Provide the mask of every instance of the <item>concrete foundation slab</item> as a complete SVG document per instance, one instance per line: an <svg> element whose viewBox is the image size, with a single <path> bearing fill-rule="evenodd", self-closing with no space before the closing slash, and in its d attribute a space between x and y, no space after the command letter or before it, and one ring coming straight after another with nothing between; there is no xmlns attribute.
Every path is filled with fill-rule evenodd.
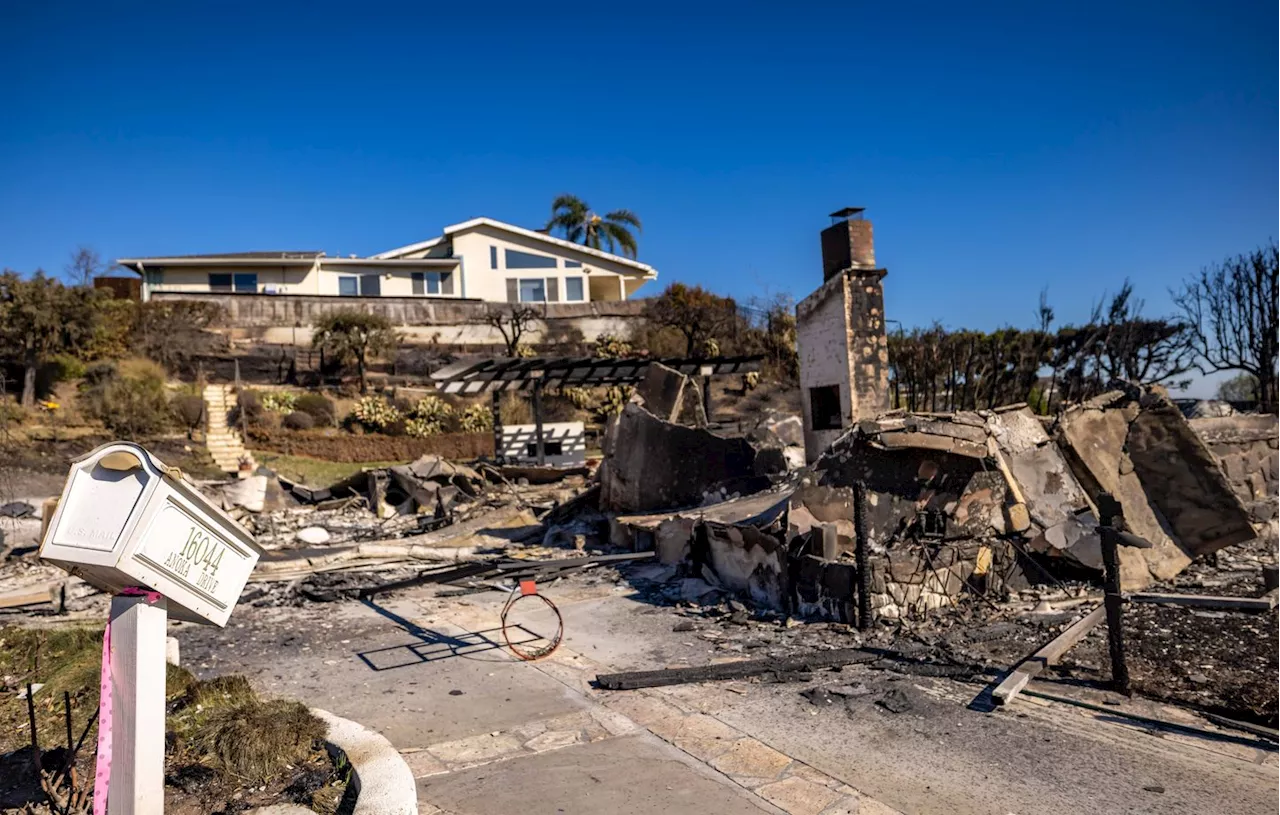
<svg viewBox="0 0 1280 815"><path fill-rule="evenodd" d="M456 815L536 815L562 813L687 813L699 815L737 815L772 811L748 793L720 779L673 748L650 735L633 735L577 746L418 781L422 799Z"/></svg>

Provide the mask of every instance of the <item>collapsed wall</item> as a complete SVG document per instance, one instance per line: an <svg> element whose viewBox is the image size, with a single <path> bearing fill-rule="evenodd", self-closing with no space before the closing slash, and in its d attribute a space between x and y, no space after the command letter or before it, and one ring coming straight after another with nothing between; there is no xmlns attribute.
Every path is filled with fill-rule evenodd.
<svg viewBox="0 0 1280 815"><path fill-rule="evenodd" d="M854 485L864 488L871 607L878 617L915 616L954 602L964 593L1004 592L1047 579L1054 559L1077 569L1102 571L1096 498L1103 489L1119 501L1127 529L1153 543L1150 549L1121 549L1122 587L1130 592L1177 575L1193 558L1255 537L1250 517L1216 459L1160 388L1127 388L1072 408L1053 420L1036 416L1025 406L944 415L892 412L862 421L831 445L816 463L773 493L675 513L617 519L620 526L644 531L644 544L657 546L662 562L686 564L694 578L708 579L762 607L826 619L854 621L859 582L855 560Z"/></svg>
<svg viewBox="0 0 1280 815"><path fill-rule="evenodd" d="M1168 580L1185 569L1192 559L1256 537L1248 512L1230 486L1216 459L1160 387L1111 391L1065 411L1058 419L1056 433L1060 447L1067 453L1075 474L1090 495L1104 489L1122 503L1127 529L1154 544L1147 550L1120 549L1123 588L1140 589L1154 580Z"/></svg>

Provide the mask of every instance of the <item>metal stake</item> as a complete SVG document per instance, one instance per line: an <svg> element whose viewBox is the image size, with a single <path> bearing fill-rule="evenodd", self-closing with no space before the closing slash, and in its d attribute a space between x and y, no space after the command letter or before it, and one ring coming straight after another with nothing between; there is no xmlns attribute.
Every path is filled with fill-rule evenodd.
<svg viewBox="0 0 1280 815"><path fill-rule="evenodd" d="M1099 531L1104 569L1104 603L1106 612L1113 687L1118 692L1129 696L1130 679L1125 656L1122 628L1124 598L1121 592L1121 578L1118 551L1120 546L1139 548L1151 548L1151 543L1123 530L1124 520L1120 503L1109 493L1103 492L1097 496L1096 504L1099 516Z"/></svg>
<svg viewBox="0 0 1280 815"><path fill-rule="evenodd" d="M871 623L871 579L868 561L868 541L866 495L866 486L861 480L854 483L855 561L858 585L858 611L857 626L859 630L867 630Z"/></svg>
<svg viewBox="0 0 1280 815"><path fill-rule="evenodd" d="M538 466L545 466L545 456L543 426L542 395L542 379L534 380L533 391L533 409L535 424L535 435L537 462Z"/></svg>

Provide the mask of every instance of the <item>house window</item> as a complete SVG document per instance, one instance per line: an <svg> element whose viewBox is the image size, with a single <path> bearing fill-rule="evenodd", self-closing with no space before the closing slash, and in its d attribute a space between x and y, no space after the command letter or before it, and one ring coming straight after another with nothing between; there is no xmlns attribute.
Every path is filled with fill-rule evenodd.
<svg viewBox="0 0 1280 815"><path fill-rule="evenodd" d="M338 292L340 296L358 296L359 292L359 278L355 276L344 276L338 277Z"/></svg>
<svg viewBox="0 0 1280 815"><path fill-rule="evenodd" d="M239 293L256 293L258 288L257 284L258 278L257 273L236 273L234 276L234 290Z"/></svg>
<svg viewBox="0 0 1280 815"><path fill-rule="evenodd" d="M563 455L562 441L543 440L544 456L558 456ZM533 458L537 458L537 446L536 442L530 442L525 449L528 457Z"/></svg>
<svg viewBox="0 0 1280 815"><path fill-rule="evenodd" d="M840 390L838 385L809 388L812 429L817 430L838 430L842 428L840 400Z"/></svg>
<svg viewBox="0 0 1280 815"><path fill-rule="evenodd" d="M567 268L581 268L583 264L579 261L565 260L564 265Z"/></svg>
<svg viewBox="0 0 1280 815"><path fill-rule="evenodd" d="M234 291L233 278L232 274L216 274L212 273L208 275L210 291L217 292L230 292Z"/></svg>
<svg viewBox="0 0 1280 815"><path fill-rule="evenodd" d="M519 279L519 298L520 302L546 302L546 288L544 279L540 278Z"/></svg>
<svg viewBox="0 0 1280 815"><path fill-rule="evenodd" d="M557 259L553 257L533 254L510 249L505 249L505 259L506 269L556 268L557 264Z"/></svg>
<svg viewBox="0 0 1280 815"><path fill-rule="evenodd" d="M360 295L368 297L380 295L380 288L381 276L377 274L368 274L360 276Z"/></svg>
<svg viewBox="0 0 1280 815"><path fill-rule="evenodd" d="M413 287L412 292L415 295L437 295L441 293L442 272L414 272L412 275L412 283Z"/></svg>
<svg viewBox="0 0 1280 815"><path fill-rule="evenodd" d="M584 294L583 279L580 277L565 277L565 301L584 301Z"/></svg>
<svg viewBox="0 0 1280 815"><path fill-rule="evenodd" d="M489 246L490 254L490 259L491 269L498 269L498 250L496 246Z"/></svg>

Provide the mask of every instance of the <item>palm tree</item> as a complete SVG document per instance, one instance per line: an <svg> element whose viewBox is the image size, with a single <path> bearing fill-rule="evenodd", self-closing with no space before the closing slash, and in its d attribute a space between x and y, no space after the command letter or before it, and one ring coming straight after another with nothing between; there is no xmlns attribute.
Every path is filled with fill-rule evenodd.
<svg viewBox="0 0 1280 815"><path fill-rule="evenodd" d="M637 241L630 228L640 231L642 227L639 217L627 209L615 210L602 216L594 213L582 199L570 194L561 194L552 203L553 216L546 226L547 231L558 229L563 231L567 240L581 243L589 247L614 252L618 250L625 256L635 258L637 253Z"/></svg>

